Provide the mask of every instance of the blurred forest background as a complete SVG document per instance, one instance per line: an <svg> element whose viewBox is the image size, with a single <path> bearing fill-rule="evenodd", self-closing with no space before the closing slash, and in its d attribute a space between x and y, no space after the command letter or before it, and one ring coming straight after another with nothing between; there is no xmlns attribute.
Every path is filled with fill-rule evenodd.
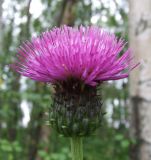
<svg viewBox="0 0 151 160"><path fill-rule="evenodd" d="M97 25L113 32L119 37L124 37L127 42L130 38L130 44L135 53L135 57L140 60L142 56L147 58L143 67L132 73L133 75L130 80L130 90L128 87L128 79L120 80L116 82L111 82L102 86L101 90L103 98L103 108L106 113L101 127L94 136L84 139L84 160L130 160L128 159L137 160L150 160L151 154L151 128L150 124L151 116L151 107L149 103L151 103L150 90L151 86L147 80L151 79L150 73L147 69L149 66L149 48L149 39L151 35L149 28L151 25L150 21L151 3L149 0L144 0L143 5L141 0L130 0L130 4L127 0L24 0L0 0L0 160L71 160L69 140L57 135L47 123L48 111L51 104L51 98L50 85L46 84L38 83L20 76L12 71L8 65L13 62L18 46L24 41L39 34L39 33L55 26L59 26L63 24L67 24L71 26L86 25ZM129 17L129 10L132 10ZM144 49L148 53L144 54ZM130 25L127 24L129 19ZM129 99L129 92L131 97Z"/></svg>

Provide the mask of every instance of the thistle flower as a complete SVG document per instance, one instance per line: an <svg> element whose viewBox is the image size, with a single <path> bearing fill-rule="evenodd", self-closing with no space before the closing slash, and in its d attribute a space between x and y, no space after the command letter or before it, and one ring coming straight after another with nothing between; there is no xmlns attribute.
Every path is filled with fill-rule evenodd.
<svg viewBox="0 0 151 160"><path fill-rule="evenodd" d="M66 26L59 28L55 28L50 31L45 32L40 36L24 43L19 49L17 56L18 58L16 62L13 66L16 71L22 75L37 81L52 83L56 91L53 97L54 101L51 108L50 115L50 122L55 129L60 133L66 136L84 136L92 134L99 125L102 117L101 106L101 100L97 92L97 88L103 81L116 80L128 77L131 70L137 66L134 62L130 50L123 51L126 43L122 39L118 39L115 35L107 32L97 27L84 27L74 28Z"/></svg>

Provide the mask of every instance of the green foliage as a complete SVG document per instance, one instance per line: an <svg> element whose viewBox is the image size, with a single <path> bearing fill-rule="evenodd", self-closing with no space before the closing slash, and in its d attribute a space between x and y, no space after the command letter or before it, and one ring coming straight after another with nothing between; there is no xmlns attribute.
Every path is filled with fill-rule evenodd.
<svg viewBox="0 0 151 160"><path fill-rule="evenodd" d="M62 147L60 151L57 153L51 153L51 154L43 150L40 150L38 153L39 157L43 159L44 160L70 160L71 158L70 152L69 148Z"/></svg>
<svg viewBox="0 0 151 160"><path fill-rule="evenodd" d="M11 142L6 139L2 139L1 141L0 139L0 159L10 160L14 160L16 158L17 160L20 156L21 158L21 156L23 149L21 145L18 141Z"/></svg>

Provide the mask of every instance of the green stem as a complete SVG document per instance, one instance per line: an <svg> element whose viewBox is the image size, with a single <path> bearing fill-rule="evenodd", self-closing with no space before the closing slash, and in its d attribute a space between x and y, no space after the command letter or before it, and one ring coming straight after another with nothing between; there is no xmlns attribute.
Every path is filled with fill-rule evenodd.
<svg viewBox="0 0 151 160"><path fill-rule="evenodd" d="M80 137L72 137L71 140L71 148L72 156L72 160L83 160L83 145L82 138Z"/></svg>

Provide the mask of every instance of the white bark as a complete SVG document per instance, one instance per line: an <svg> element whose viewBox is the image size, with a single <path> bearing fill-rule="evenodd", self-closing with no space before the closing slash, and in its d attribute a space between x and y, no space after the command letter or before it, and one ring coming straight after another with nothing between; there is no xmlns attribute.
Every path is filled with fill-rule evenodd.
<svg viewBox="0 0 151 160"><path fill-rule="evenodd" d="M0 0L0 54L2 50L2 44L1 46L2 42L2 32L3 34L2 29L2 8L3 0Z"/></svg>
<svg viewBox="0 0 151 160"><path fill-rule="evenodd" d="M133 159L134 160L151 160L151 0L128 0L130 1L130 5L129 24L130 24L129 28L130 46L134 54L141 63L140 67L138 68L133 72L132 73L130 77L130 86L131 108L131 135L139 140L139 145L136 145L136 154Z"/></svg>

